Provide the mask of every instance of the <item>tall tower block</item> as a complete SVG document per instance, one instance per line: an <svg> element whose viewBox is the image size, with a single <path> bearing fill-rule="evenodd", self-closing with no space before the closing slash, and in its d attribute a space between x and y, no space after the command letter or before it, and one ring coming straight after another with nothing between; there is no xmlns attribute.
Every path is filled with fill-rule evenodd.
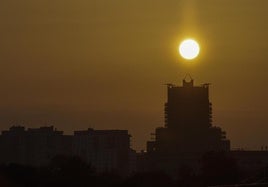
<svg viewBox="0 0 268 187"><path fill-rule="evenodd" d="M200 86L195 86L193 78L188 81L184 79L182 86L178 86L171 84L167 84L167 101L165 104L165 127L156 128L155 135L155 141L151 141L147 142L147 151L152 153L161 154L175 155L188 152L202 153L210 151L230 151L230 141L226 137L226 133L221 128L213 126L212 121L212 106L209 99L209 84L204 84Z"/></svg>
<svg viewBox="0 0 268 187"><path fill-rule="evenodd" d="M167 102L165 105L165 126L176 131L184 131L188 129L190 130L194 128L196 130L200 130L204 128L208 128L211 127L212 117L212 109L211 104L209 101L209 84L204 84L201 86L194 86L194 80L192 79L188 82L183 79L183 86L177 86L168 84L167 89L167 93L168 97Z"/></svg>

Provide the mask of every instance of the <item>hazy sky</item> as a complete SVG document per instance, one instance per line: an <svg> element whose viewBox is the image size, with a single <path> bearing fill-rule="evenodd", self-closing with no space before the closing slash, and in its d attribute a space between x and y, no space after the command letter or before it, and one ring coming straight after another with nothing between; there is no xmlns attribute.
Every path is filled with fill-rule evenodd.
<svg viewBox="0 0 268 187"><path fill-rule="evenodd" d="M166 93L165 83L181 84L181 80L188 72L194 77L196 84L207 82L212 83L210 94L213 104L214 124L224 128L234 148L241 147L251 149L258 149L263 145L268 145L268 85L268 0L126 0L0 0L0 7L0 130L6 129L10 126L20 124L29 127L35 127L52 124L69 134L74 130L92 127L99 129L128 129L132 135L132 144L135 149L142 149L156 127L163 126L164 108ZM177 44L186 37L194 37L199 41L202 48L200 57L189 65L177 54Z"/></svg>

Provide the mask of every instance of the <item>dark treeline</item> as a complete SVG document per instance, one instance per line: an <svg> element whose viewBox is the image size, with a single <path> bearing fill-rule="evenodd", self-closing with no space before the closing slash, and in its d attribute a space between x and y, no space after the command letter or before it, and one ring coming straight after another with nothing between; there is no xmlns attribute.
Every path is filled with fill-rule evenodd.
<svg viewBox="0 0 268 187"><path fill-rule="evenodd" d="M55 187L53 186L62 187L66 186L83 187L119 186L140 187L170 187L177 186L186 187L219 185L232 184L237 184L245 175L243 172L239 171L235 160L227 157L223 154L214 153L205 155L200 161L201 169L199 172L194 172L192 168L185 166L181 166L176 177L171 177L165 173L160 171L146 172L138 172L126 177L118 176L116 172L97 174L91 166L80 159L76 157L68 157L58 156L52 159L49 166L37 168L15 164L1 165L0 168L0 186L3 187Z"/></svg>

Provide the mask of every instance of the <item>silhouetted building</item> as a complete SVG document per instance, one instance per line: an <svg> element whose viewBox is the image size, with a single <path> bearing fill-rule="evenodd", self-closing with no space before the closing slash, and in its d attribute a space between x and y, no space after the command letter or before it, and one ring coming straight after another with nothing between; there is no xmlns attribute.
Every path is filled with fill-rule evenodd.
<svg viewBox="0 0 268 187"><path fill-rule="evenodd" d="M209 84L204 84L200 86L194 86L194 80L186 81L184 78L182 87L171 84L167 84L167 93L168 97L165 106L165 127L157 128L155 132L155 140L147 142L147 153L151 155L149 160L153 160L158 162L151 164L155 167L159 166L160 168L165 167L176 167L182 163L189 163L194 164L193 160L202 154L209 151L230 151L230 141L226 139L225 131L224 133L221 128L212 126L212 106L209 100Z"/></svg>
<svg viewBox="0 0 268 187"><path fill-rule="evenodd" d="M63 135L63 131L58 131L52 126L48 127L32 128L25 130L25 128L21 126L13 126L7 131L2 131L0 138L0 148L1 152L0 157L0 163L17 163L27 165L38 166L45 165L49 163L50 159L57 155L69 155L72 151L72 136Z"/></svg>
<svg viewBox="0 0 268 187"><path fill-rule="evenodd" d="M26 165L37 166L47 165L53 157L60 155L64 156L78 156L93 166L99 172L108 172L112 171L121 174L127 174L136 171L136 152L130 148L130 136L127 130L96 130L90 129L83 131L75 131L73 135L63 135L63 131L58 131L52 126L48 127L32 128L26 129L22 126L12 126L9 130L1 132L0 139L0 163L14 163Z"/></svg>
<svg viewBox="0 0 268 187"><path fill-rule="evenodd" d="M225 133L218 127L212 127L212 108L209 99L209 85L205 84L201 86L195 86L192 79L188 82L183 79L183 86L177 86L170 84L167 85L168 91L168 100L165 106L165 127L157 128L155 134L155 141L148 142L147 152L152 152L167 153L190 152L224 151L230 151L230 142L226 138Z"/></svg>
<svg viewBox="0 0 268 187"><path fill-rule="evenodd" d="M74 142L73 144L74 154L82 158L96 168L97 172L108 172L112 171L117 172L121 174L126 174L133 170L133 150L130 149L130 136L127 130L97 130L90 129L83 131L74 131Z"/></svg>

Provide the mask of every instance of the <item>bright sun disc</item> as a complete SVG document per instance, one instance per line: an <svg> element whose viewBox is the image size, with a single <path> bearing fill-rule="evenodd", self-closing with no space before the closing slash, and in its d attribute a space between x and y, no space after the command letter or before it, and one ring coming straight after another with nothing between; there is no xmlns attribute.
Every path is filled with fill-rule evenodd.
<svg viewBox="0 0 268 187"><path fill-rule="evenodd" d="M191 39L186 39L188 40L184 40L180 45L179 48L179 52L182 57L188 60L191 60L195 58L199 55L200 49L199 45L196 41Z"/></svg>

